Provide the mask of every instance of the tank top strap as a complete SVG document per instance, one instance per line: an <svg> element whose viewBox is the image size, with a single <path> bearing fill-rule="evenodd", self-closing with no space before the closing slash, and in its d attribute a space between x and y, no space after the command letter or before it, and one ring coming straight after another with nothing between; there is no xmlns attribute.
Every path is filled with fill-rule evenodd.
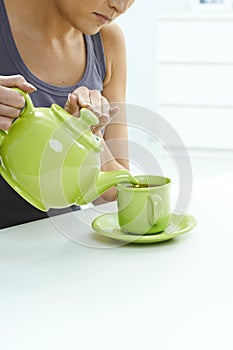
<svg viewBox="0 0 233 350"><path fill-rule="evenodd" d="M90 36L93 43L93 47L95 55L95 63L102 81L104 80L106 73L106 66L105 55L104 53L102 40L100 32L97 33L97 34Z"/></svg>

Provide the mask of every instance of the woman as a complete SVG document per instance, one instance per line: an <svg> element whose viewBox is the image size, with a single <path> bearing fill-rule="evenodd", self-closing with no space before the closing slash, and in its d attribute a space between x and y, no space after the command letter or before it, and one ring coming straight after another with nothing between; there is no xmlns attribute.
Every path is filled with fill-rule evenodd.
<svg viewBox="0 0 233 350"><path fill-rule="evenodd" d="M103 138L104 151L101 155L102 159L102 170L107 171L124 168L128 168L127 155L127 146L121 140L127 140L127 130L125 124L125 113L113 103L125 101L126 71L125 46L122 32L113 20L126 11L133 4L134 0L23 0L0 0L0 129L8 130L14 119L18 117L25 102L22 96L10 88L17 87L30 94L35 106L49 107L54 102L64 107L70 113L78 117L80 108L86 106L95 112L99 118L99 125L91 131ZM34 208L20 197L0 177L0 228L42 218L48 216ZM103 196L104 200L115 200L115 189L111 188ZM65 211L59 210L52 210L49 215L54 215Z"/></svg>

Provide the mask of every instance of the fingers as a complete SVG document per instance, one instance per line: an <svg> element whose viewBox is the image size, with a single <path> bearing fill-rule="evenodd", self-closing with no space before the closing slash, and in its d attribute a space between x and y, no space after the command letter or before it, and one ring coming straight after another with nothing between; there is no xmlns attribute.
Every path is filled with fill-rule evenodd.
<svg viewBox="0 0 233 350"><path fill-rule="evenodd" d="M90 90L85 87L80 87L71 94L77 96L77 102L80 107L81 108L85 107L90 109L99 117L103 115L109 116L109 104L106 98L102 96L100 92L97 90Z"/></svg>
<svg viewBox="0 0 233 350"><path fill-rule="evenodd" d="M101 115L105 117L106 121L110 119L110 106L107 100L104 96L101 96L101 102L100 100L101 104L100 106L101 108Z"/></svg>
<svg viewBox="0 0 233 350"><path fill-rule="evenodd" d="M105 116L100 116L99 118L99 122L98 124L91 127L91 129L94 134L98 134L108 123L109 122L109 118Z"/></svg>
<svg viewBox="0 0 233 350"><path fill-rule="evenodd" d="M20 75L13 75L11 76L0 76L0 86L9 87L17 87L21 89L26 92L32 92L36 90L36 87L26 81L24 77Z"/></svg>
<svg viewBox="0 0 233 350"><path fill-rule="evenodd" d="M99 119L99 124L93 127L92 130L95 133L97 133L111 120L109 119L117 114L119 109L115 107L110 107L110 106L106 98L97 90L90 90L85 87L80 87L71 94L69 94L68 99L66 103L65 108L69 113L75 116L79 116L81 108L88 108L96 114Z"/></svg>
<svg viewBox="0 0 233 350"><path fill-rule="evenodd" d="M12 118L4 117L0 116L0 129L3 130L7 130L9 129L11 125L13 120Z"/></svg>
<svg viewBox="0 0 233 350"><path fill-rule="evenodd" d="M117 106L111 106L109 111L110 117L110 118L114 118L115 117L119 114L120 110L121 109Z"/></svg>
<svg viewBox="0 0 233 350"><path fill-rule="evenodd" d="M5 116L9 118L13 118L13 119L18 117L21 111L21 108L19 107L20 108L8 106L1 104L0 107L0 116Z"/></svg>
<svg viewBox="0 0 233 350"><path fill-rule="evenodd" d="M21 111L25 104L25 101L22 95L18 92L12 89L12 87L17 87L26 92L31 92L36 90L36 88L25 80L21 75L13 75L11 76L0 76L0 129L6 130L10 127L13 120L18 117Z"/></svg>
<svg viewBox="0 0 233 350"><path fill-rule="evenodd" d="M18 117L20 113L22 108L24 107L25 101L22 95L16 91L6 87L0 86L0 129L7 130L11 125L14 119Z"/></svg>
<svg viewBox="0 0 233 350"><path fill-rule="evenodd" d="M91 91L97 91L95 90L90 90L85 87L80 87L74 91L73 94L77 96L77 100L79 105L81 108L86 107L92 109L94 111L92 108L95 107L92 104L90 95Z"/></svg>
<svg viewBox="0 0 233 350"><path fill-rule="evenodd" d="M0 86L0 114L2 114L2 112L5 108L5 106L3 105L9 106L20 109L24 107L25 101L22 95L16 91L10 88Z"/></svg>
<svg viewBox="0 0 233 350"><path fill-rule="evenodd" d="M101 94L99 93L100 92L95 90L90 92L90 101L92 108L93 112L100 118L100 117L102 113L101 98Z"/></svg>
<svg viewBox="0 0 233 350"><path fill-rule="evenodd" d="M67 112L74 116L79 117L80 113L80 108L78 102L77 96L73 94L69 94L68 97L68 99L64 107Z"/></svg>

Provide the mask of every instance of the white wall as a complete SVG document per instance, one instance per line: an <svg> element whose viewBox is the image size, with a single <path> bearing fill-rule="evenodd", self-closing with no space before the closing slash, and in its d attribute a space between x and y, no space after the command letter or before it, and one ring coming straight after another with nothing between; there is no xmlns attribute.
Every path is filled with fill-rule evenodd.
<svg viewBox="0 0 233 350"><path fill-rule="evenodd" d="M190 8L190 0L136 0L132 7L123 15L118 19L118 23L124 31L127 45L128 75L128 80L127 99L128 103L137 104L151 109L155 109L157 105L156 96L157 98L156 89L156 19L159 14L169 12L177 12L188 11Z"/></svg>
<svg viewBox="0 0 233 350"><path fill-rule="evenodd" d="M125 34L127 49L128 71L127 103L141 106L158 112L158 92L157 83L158 79L157 52L157 19L159 15L168 13L170 14L178 12L188 12L192 13L191 4L191 0L136 0L134 4L127 13L121 16L118 21ZM226 149L226 143L219 140L216 144L212 145L210 138L208 137L209 129L209 123L204 131L203 129L203 136L206 142L201 145L199 144L198 137L194 148L204 149L203 144L208 144L211 149ZM231 125L227 134L224 128L221 128L222 138L229 134L229 130L232 129L233 123L232 118L231 117L226 125ZM219 136L218 119L217 117L214 132ZM182 123L182 128L186 128L190 131L190 125ZM232 9L228 11L233 16L233 4ZM134 130L132 138L137 136ZM176 122L174 126L178 132ZM137 139L140 139L140 134Z"/></svg>
<svg viewBox="0 0 233 350"><path fill-rule="evenodd" d="M129 136L129 142L131 169L135 174L140 173L159 173L157 168L158 164L155 158L160 152L160 145L157 141L156 137L152 137L151 132L151 125L155 124L152 120L154 117L149 110L157 110L158 101L157 100L158 95L156 85L157 79L156 68L157 58L157 28L157 18L159 14L169 12L179 12L188 11L190 7L189 0L135 0L135 2L128 12L121 16L117 21L123 30L125 35L127 50L128 72L127 97L127 103L134 105L138 105L141 107L136 109L132 106L128 106ZM131 125L131 121L131 117L138 128ZM141 159L144 159L143 164L137 161ZM145 129L138 127L142 124Z"/></svg>

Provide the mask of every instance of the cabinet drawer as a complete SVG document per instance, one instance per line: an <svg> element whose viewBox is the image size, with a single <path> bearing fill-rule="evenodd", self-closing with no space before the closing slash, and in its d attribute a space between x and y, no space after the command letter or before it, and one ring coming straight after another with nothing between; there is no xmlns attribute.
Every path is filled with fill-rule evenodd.
<svg viewBox="0 0 233 350"><path fill-rule="evenodd" d="M158 92L160 105L171 105L169 104L177 105L222 106L233 106L233 65L219 65L169 64L160 64L158 67L158 85L159 87Z"/></svg>
<svg viewBox="0 0 233 350"><path fill-rule="evenodd" d="M161 107L159 110L159 114L173 126L175 130L180 136L186 147L197 148L233 149L233 144L232 129L230 121L232 120L233 112L233 108L203 108L193 107L195 108L187 107ZM171 139L171 143L167 146L175 147Z"/></svg>
<svg viewBox="0 0 233 350"><path fill-rule="evenodd" d="M158 57L160 62L200 62L233 63L233 46L231 43L231 39L233 31L233 19L217 20L190 19L186 20L158 20Z"/></svg>

